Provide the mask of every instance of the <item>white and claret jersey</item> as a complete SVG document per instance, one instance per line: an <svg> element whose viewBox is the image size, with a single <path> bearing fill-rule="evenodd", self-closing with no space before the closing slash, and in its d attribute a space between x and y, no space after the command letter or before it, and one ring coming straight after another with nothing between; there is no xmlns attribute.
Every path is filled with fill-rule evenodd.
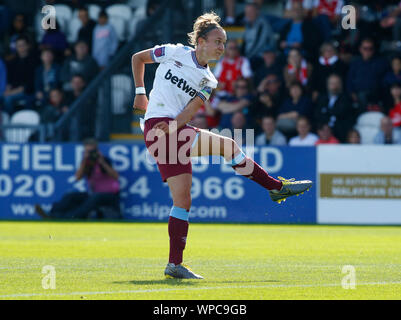
<svg viewBox="0 0 401 320"><path fill-rule="evenodd" d="M209 99L213 88L217 87L217 81L213 74L208 67L200 66L197 60L194 49L180 44L175 45L171 44L168 44L154 47L151 51L152 58L156 63L160 63L156 72L152 90L149 96L149 101L145 115L145 120L157 117L166 117L175 118L187 105L190 100L198 95L203 101Z"/></svg>

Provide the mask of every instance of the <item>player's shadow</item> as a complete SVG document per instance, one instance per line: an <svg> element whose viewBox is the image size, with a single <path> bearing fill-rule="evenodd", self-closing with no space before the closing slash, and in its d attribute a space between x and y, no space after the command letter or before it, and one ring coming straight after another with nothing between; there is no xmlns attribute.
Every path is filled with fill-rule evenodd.
<svg viewBox="0 0 401 320"><path fill-rule="evenodd" d="M201 280L200 281L196 281L185 279L161 279L159 280L140 280L118 281L114 281L113 284L122 284L145 285L152 285L161 284L175 286L189 286L198 285L206 282ZM242 280L212 281L208 283L221 283L227 284L234 283L232 284L245 283L278 283L282 281L276 280L272 280Z"/></svg>
<svg viewBox="0 0 401 320"><path fill-rule="evenodd" d="M115 281L112 283L117 284L123 284L144 285L152 285L161 284L175 286L190 286L195 285L201 283L197 281L195 282L182 279L161 279L159 280L139 280L119 281Z"/></svg>

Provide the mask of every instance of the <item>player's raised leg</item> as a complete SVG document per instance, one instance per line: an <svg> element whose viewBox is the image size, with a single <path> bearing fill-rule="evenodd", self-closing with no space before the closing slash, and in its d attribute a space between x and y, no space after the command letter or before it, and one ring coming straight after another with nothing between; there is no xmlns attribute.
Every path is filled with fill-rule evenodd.
<svg viewBox="0 0 401 320"><path fill-rule="evenodd" d="M244 153L233 139L216 134L206 130L200 130L197 142L191 152L191 156L221 155L233 168L237 173L246 177L256 182L269 191L271 199L279 203L289 197L294 195L298 195L309 189L313 185L311 180L296 181L293 179L288 180L281 177L278 180L272 177L258 164L252 159L248 157Z"/></svg>
<svg viewBox="0 0 401 320"><path fill-rule="evenodd" d="M185 173L168 178L167 181L173 200L173 206L171 210L168 224L168 228L170 243L169 260L164 273L167 278L200 279L204 278L194 273L186 266L182 264L183 258L183 252L185 248L189 225L189 215L191 204L191 196L190 192L192 183L192 174Z"/></svg>

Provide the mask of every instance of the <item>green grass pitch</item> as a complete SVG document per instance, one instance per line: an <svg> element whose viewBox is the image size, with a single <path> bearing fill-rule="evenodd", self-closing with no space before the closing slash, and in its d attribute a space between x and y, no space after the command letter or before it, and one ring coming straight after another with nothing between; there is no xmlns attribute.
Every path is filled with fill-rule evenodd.
<svg viewBox="0 0 401 320"><path fill-rule="evenodd" d="M168 243L167 224L163 223L49 222L0 222L0 299L226 299L401 299L401 227L261 225L191 224L184 259L195 272L204 276L205 280L183 280L165 279L163 273L168 256ZM356 289L344 289L341 284L344 276L342 269L344 265L351 265L355 267ZM42 280L47 274L42 274L42 268L47 265L54 266L56 289L43 289Z"/></svg>

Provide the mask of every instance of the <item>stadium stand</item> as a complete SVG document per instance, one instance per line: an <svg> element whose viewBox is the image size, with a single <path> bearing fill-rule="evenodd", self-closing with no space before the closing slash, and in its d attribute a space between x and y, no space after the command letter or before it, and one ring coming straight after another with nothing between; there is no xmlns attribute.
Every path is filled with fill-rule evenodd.
<svg viewBox="0 0 401 320"><path fill-rule="evenodd" d="M391 84L401 83L399 71L390 68L390 62L401 53L401 48L397 45L401 32L401 13L398 7L399 1L371 5L361 1L345 1L335 0L336 6L325 8L326 0L310 2L288 0L254 1L260 8L260 14L264 22L272 31L269 43L255 55L249 58L252 67L250 107L243 110L247 120L246 127L255 129L257 134L262 132L260 120L267 113L277 116L284 103L296 104L288 91L293 81L301 82L310 112L308 116L312 126L312 132L316 133L319 124L314 116L317 107L322 115L337 102L336 94L319 97L325 93L325 79L336 70L335 66L341 64L341 76L347 104L342 110L349 116L336 115L334 109L326 113L335 118L328 121L341 143L346 143L347 132L352 128L360 132L362 143L371 143L380 125L379 115L389 115L389 110L398 103L391 93ZM96 22L99 14L104 9L108 15L108 20L118 36L119 46L106 67L100 68L88 81L82 94L62 112L55 122L46 125L46 135L35 135L36 140L42 137L52 141L70 141L83 139L75 128L89 101L96 101L95 114L96 122L93 133L100 141L119 140L143 140L138 120L143 113L138 110L132 111L133 94L130 56L135 52L161 43L176 42L186 43L193 19L201 12L213 10L221 16L229 39L236 40L244 57L244 36L250 27L251 1L233 1L235 7L226 8L222 1L212 0L194 1L133 0L109 2L101 0L85 1L90 19ZM43 3L38 0L36 14L26 17L24 26L16 18L20 12L9 10L0 44L0 54L7 68L15 55L15 42L18 36L29 34L33 42L31 53L39 59L39 51L45 46L41 43L45 33L41 24L44 15L40 10ZM57 23L68 42L68 48L57 53L58 62L61 66L66 61L74 61L74 49L82 24L78 16L81 2L67 1L51 1L56 10ZM358 26L354 31L341 28L341 15L339 7L351 3L356 9ZM219 104L215 97L221 98L221 93L217 90L210 103L201 111L213 115L214 121L208 121L209 128L219 127L220 111L213 108ZM368 76L350 77L353 82L351 91L349 70L374 70L376 61L380 61L380 70L371 81ZM17 105L13 112L28 108L40 113L41 104L47 102L34 99L33 103ZM145 76L147 92L152 88L152 75L156 69L156 65L148 65ZM289 63L288 55L295 47L305 60ZM323 40L335 49L330 56L324 56L320 50ZM361 40L370 37L374 38L373 59L369 53L369 43ZM0 107L4 112L4 102L10 91L5 89L0 98ZM275 81L282 84L280 90L275 94ZM235 8L234 20L226 16L227 11L231 13ZM318 70L326 70L323 78L317 75ZM256 90L263 80L264 90ZM66 96L71 86L64 84ZM211 63L212 72L217 63ZM274 69L270 64L274 56ZM327 108L321 101L328 101ZM325 15L330 17L328 25ZM92 43L88 43L91 52ZM75 134L68 135L69 130Z"/></svg>

